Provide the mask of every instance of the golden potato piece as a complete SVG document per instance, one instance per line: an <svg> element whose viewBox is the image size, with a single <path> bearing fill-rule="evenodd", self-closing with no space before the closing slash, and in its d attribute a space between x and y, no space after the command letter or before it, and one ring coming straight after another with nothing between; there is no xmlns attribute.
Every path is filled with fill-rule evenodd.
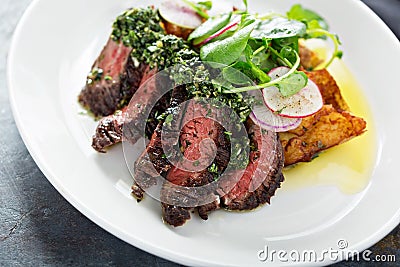
<svg viewBox="0 0 400 267"><path fill-rule="evenodd" d="M305 71L306 75L313 81L318 85L324 101L324 104L332 105L336 109L345 111L349 111L349 108L342 96L339 88L335 80L326 69L321 70L313 71Z"/></svg>
<svg viewBox="0 0 400 267"><path fill-rule="evenodd" d="M366 127L366 122L361 118L354 116L348 112L336 110L332 105L324 105L322 109L314 115L304 119L301 125L296 129L292 131L284 133L280 133L281 142L284 149L285 159L285 166L291 165L300 162L306 162L311 161L316 154L324 150L342 143L363 133Z"/></svg>
<svg viewBox="0 0 400 267"><path fill-rule="evenodd" d="M312 69L316 67L324 61L318 57L317 53L307 48L306 46L299 44L299 53L301 64L301 65L304 69L308 70Z"/></svg>
<svg viewBox="0 0 400 267"><path fill-rule="evenodd" d="M301 64L306 75L317 84L320 89L322 95L324 100L324 104L331 104L334 108L342 110L349 110L348 106L341 95L339 87L334 79L326 69L319 70L313 71L307 71L307 69L311 69L315 67L323 61L317 57L319 56L314 52L306 47L300 44L299 47L299 53L301 60Z"/></svg>
<svg viewBox="0 0 400 267"><path fill-rule="evenodd" d="M326 69L314 71L305 71L306 75L318 85L324 102L323 108L314 115L304 118L300 126L293 130L284 133L280 133L281 142L284 149L285 159L285 166L291 165L300 162L307 162L312 160L315 155L324 150L347 141L352 138L362 134L366 128L366 122L361 118L352 115L349 111L349 107L344 99L336 82Z"/></svg>

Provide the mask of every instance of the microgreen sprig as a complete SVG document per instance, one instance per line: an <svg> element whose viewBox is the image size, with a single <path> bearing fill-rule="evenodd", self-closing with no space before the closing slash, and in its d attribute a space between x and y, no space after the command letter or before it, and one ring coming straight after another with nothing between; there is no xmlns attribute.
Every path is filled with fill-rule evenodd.
<svg viewBox="0 0 400 267"><path fill-rule="evenodd" d="M258 90L277 85L291 75L295 73L297 69L300 65L300 58L297 52L295 51L294 51L296 55L296 61L295 63L289 71L289 72L282 76L274 80L269 81L269 82L256 85L249 86L237 88L234 88L223 90L224 93L237 93L255 90Z"/></svg>
<svg viewBox="0 0 400 267"><path fill-rule="evenodd" d="M324 69L328 67L334 60L336 57L340 58L342 57L342 53L339 49L339 45L341 44L338 38L335 34L333 34L328 31L321 29L312 29L307 31L307 35L312 36L310 37L316 36L314 37L322 36L326 36L330 38L333 42L334 46L334 50L330 59L324 63L321 64L315 68L316 70L320 69Z"/></svg>
<svg viewBox="0 0 400 267"><path fill-rule="evenodd" d="M277 52L274 48L270 47L269 46L269 50L279 58L283 62L289 67L292 68L293 66L293 64L286 58L281 56L280 53Z"/></svg>

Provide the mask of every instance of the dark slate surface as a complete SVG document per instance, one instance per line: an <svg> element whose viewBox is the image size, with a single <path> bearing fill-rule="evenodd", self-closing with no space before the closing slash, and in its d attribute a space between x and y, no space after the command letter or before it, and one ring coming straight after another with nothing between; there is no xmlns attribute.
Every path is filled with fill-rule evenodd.
<svg viewBox="0 0 400 267"><path fill-rule="evenodd" d="M25 147L16 128L10 109L6 84L6 56L13 31L19 19L31 0L1 0L0 17L0 186L0 266L80 266L84 265L95 266L180 266L163 259L153 256L123 242L108 233L90 221L64 200L45 178L32 159ZM368 5L376 11L399 37L400 33L400 0L364 0ZM397 262L400 267L400 227L398 226L393 232L371 248L373 254L396 254ZM354 266L359 264L352 262L342 262L336 266ZM376 263L361 262L361 265L375 266Z"/></svg>

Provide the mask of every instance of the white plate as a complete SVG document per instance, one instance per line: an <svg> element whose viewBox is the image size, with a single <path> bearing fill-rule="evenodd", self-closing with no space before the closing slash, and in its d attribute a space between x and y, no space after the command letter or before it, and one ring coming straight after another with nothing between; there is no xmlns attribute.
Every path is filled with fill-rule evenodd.
<svg viewBox="0 0 400 267"><path fill-rule="evenodd" d="M65 198L90 219L119 238L150 253L184 264L225 266L248 265L263 265L256 255L266 244L270 250L314 250L320 254L324 249L337 248L337 241L345 238L349 249L363 250L377 242L399 224L400 214L400 180L398 176L397 165L400 160L398 133L400 129L396 116L399 112L400 87L398 81L398 63L400 59L400 45L396 38L378 17L359 1L301 1L303 5L311 7L324 15L344 43L345 61L361 85L370 104L377 131L377 152L368 186L358 194L344 194L334 186L318 185L304 186L294 190L282 188L272 200L272 204L252 212L239 214L220 211L213 213L207 222L194 218L184 227L174 230L161 223L159 203L148 198L139 204L129 195L131 181L119 146L105 155L96 154L90 147L90 140L95 124L90 118L78 114L79 107L76 98L93 61L106 41L111 29L111 24L116 15L131 6L137 5L140 1L114 0L72 0L68 1L36 0L29 7L16 30L9 55L8 78L11 102L16 122L26 145L39 167L54 186ZM250 1L251 8L260 12L270 9L284 11L296 1L277 0L263 1ZM329 263L331 259L327 258L322 262ZM150 4L156 1L145 1Z"/></svg>

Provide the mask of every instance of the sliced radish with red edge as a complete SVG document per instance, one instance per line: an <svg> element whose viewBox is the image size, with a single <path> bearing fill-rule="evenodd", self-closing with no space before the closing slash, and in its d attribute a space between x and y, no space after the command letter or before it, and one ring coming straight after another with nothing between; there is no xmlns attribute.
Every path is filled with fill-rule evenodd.
<svg viewBox="0 0 400 267"><path fill-rule="evenodd" d="M288 118L276 115L270 109L263 105L264 106L255 106L251 112L250 117L254 122L254 123L258 125L262 128L276 132L285 132L297 128L301 123L303 119L297 118Z"/></svg>
<svg viewBox="0 0 400 267"><path fill-rule="evenodd" d="M297 93L289 97L285 97L280 93L278 88L274 86L262 89L263 94L263 98L266 105L270 109L275 113L282 117L295 118L302 118L310 116L314 114L320 110L323 105L323 101L322 96L318 87L312 80L308 79L307 85ZM272 80L274 80L288 73L290 69L286 67L278 67L271 70L268 74Z"/></svg>
<svg viewBox="0 0 400 267"><path fill-rule="evenodd" d="M161 4L159 8L159 12L162 18L171 23L183 28L194 29L201 25L203 21L201 17L188 5L184 2L180 0L164 0Z"/></svg>
<svg viewBox="0 0 400 267"><path fill-rule="evenodd" d="M198 46L202 46L206 44L212 40L220 36L226 32L226 31L230 30L235 27L239 24L239 22L235 22L225 27L216 33L206 39L200 43L199 42Z"/></svg>

